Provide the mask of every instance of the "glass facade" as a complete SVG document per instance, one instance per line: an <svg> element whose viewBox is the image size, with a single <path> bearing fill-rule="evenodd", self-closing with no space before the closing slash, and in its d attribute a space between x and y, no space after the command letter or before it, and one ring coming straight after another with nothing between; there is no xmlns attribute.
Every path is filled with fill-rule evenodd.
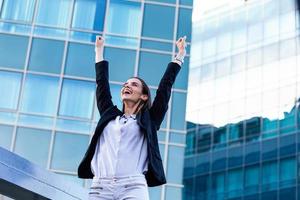
<svg viewBox="0 0 300 200"><path fill-rule="evenodd" d="M241 3L239 6L225 7L206 12L198 21L193 22L193 31L187 104L187 131L184 170L184 186L183 199L193 200L229 199L233 200L300 199L299 172L300 107L299 23L299 14L294 0L254 0Z"/></svg>
<svg viewBox="0 0 300 200"><path fill-rule="evenodd" d="M175 42L178 37L186 35L188 39L188 50L190 46L191 32L192 0L147 1L133 0L0 0L0 146L18 154L43 167L85 187L90 187L90 180L77 179L77 167L85 152L99 118L95 100L94 41L96 35L103 35L106 40L104 53L106 59L110 61L110 85L114 103L121 109L120 89L124 81L133 76L139 76L147 82L154 96L164 71L176 52ZM172 92L169 109L159 132L159 145L167 178L167 184L160 187L150 188L150 199L181 199L183 184L182 180L186 131L185 114L189 65L189 50L186 59Z"/></svg>

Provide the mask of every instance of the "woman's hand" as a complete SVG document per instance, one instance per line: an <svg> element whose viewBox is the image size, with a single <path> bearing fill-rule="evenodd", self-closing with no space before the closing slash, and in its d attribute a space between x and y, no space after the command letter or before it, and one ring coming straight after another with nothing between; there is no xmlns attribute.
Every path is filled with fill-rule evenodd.
<svg viewBox="0 0 300 200"><path fill-rule="evenodd" d="M95 44L95 48L103 48L104 46L104 38L101 36L97 35L96 38Z"/></svg>
<svg viewBox="0 0 300 200"><path fill-rule="evenodd" d="M184 62L184 58L186 54L186 36L179 38L176 43L177 49L178 47L178 52L176 56L173 61L174 62L180 65L181 66Z"/></svg>
<svg viewBox="0 0 300 200"><path fill-rule="evenodd" d="M103 37L98 35L97 37L96 35L95 48L95 62L97 63L102 61L103 59L104 61L103 55L104 43L104 39Z"/></svg>
<svg viewBox="0 0 300 200"><path fill-rule="evenodd" d="M185 54L186 52L186 43L185 39L186 41L186 36L179 38L176 43L176 45L178 49L178 54Z"/></svg>

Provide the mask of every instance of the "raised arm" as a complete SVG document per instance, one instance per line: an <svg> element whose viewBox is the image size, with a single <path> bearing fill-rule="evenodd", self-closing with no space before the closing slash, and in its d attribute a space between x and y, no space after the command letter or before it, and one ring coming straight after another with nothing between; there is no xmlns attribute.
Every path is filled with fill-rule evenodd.
<svg viewBox="0 0 300 200"><path fill-rule="evenodd" d="M97 105L100 115L102 115L106 110L112 106L113 106L109 83L108 62L104 60L103 56L104 44L104 40L105 39L100 36L96 36L95 47L95 58L96 84L97 82L96 95Z"/></svg>
<svg viewBox="0 0 300 200"><path fill-rule="evenodd" d="M157 130L159 129L161 124L168 109L168 104L171 94L171 90L174 83L177 75L180 70L182 65L184 61L184 57L186 53L186 45L185 41L186 37L181 37L183 38L179 38L179 39L176 43L178 49L178 53L172 62L169 63L167 68L159 84L159 86L156 92L156 95L151 108L150 109L150 114L151 118L155 123Z"/></svg>

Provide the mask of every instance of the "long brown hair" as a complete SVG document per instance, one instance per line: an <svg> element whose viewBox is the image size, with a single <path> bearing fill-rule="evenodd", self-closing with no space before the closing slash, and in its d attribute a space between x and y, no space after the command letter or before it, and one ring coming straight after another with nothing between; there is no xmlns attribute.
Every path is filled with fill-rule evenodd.
<svg viewBox="0 0 300 200"><path fill-rule="evenodd" d="M150 109L152 104L151 97L151 93L149 88L145 81L139 77L130 77L133 78L138 79L142 84L142 93L143 95L147 95L148 97L149 98L145 101L140 101L136 111L135 110L135 114L139 114L138 113L147 109ZM124 112L124 102L123 105L122 111Z"/></svg>

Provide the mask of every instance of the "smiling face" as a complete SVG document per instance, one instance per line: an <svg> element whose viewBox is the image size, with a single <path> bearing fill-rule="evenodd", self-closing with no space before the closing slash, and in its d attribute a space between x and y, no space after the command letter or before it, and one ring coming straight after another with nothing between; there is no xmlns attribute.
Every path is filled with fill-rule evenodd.
<svg viewBox="0 0 300 200"><path fill-rule="evenodd" d="M121 96L122 102L126 101L130 101L136 103L140 102L138 101L140 100L147 101L149 95L143 94L143 87L142 83L139 79L135 78L129 78L123 85L123 86L121 90Z"/></svg>

